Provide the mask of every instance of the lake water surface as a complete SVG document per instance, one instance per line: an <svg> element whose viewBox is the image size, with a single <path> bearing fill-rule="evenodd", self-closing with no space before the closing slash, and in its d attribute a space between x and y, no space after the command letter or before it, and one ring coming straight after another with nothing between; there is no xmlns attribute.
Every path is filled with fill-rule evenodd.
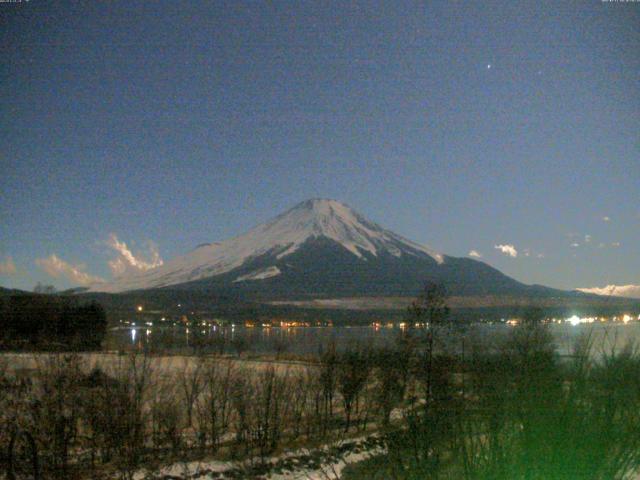
<svg viewBox="0 0 640 480"><path fill-rule="evenodd" d="M249 328L237 326L233 327L208 327L195 330L182 327L121 327L109 331L105 344L106 350L146 349L179 353L187 353L199 350L233 353L240 351L258 354L285 353L307 355L319 353L332 344L338 349L356 345L376 347L393 344L398 337L407 334L402 329L370 326L340 327ZM591 335L595 353L623 347L629 343L640 341L640 321L626 323L598 323L573 325L566 323L549 325L560 354L570 354L577 339L584 335ZM488 346L503 339L515 327L501 323L497 324L477 324L454 330L443 335L455 349L464 344L470 345L476 341Z"/></svg>

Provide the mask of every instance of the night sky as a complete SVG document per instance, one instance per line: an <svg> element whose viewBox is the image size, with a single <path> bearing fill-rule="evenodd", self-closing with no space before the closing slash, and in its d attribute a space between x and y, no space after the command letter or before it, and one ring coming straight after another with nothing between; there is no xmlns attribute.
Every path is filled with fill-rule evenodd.
<svg viewBox="0 0 640 480"><path fill-rule="evenodd" d="M19 3L0 3L0 282L1 286L31 289L38 281L64 288L122 272L153 267L200 244L236 236L311 196L341 200L372 220L404 236L453 256L481 255L481 259L521 281L563 288L640 284L640 3L531 1L483 2L282 2L162 1L56 2L25 0Z"/></svg>

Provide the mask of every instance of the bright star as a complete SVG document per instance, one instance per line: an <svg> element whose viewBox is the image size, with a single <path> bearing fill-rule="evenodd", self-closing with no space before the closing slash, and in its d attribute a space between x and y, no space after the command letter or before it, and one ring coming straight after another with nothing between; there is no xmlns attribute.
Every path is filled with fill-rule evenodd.
<svg viewBox="0 0 640 480"><path fill-rule="evenodd" d="M487 69L491 69L492 65L491 64L487 64Z"/></svg>

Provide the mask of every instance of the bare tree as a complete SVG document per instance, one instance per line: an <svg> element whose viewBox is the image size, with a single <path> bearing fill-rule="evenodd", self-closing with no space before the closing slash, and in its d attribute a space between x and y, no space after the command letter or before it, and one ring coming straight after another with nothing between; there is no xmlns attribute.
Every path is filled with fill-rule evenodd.
<svg viewBox="0 0 640 480"><path fill-rule="evenodd" d="M39 282L38 282L33 289L34 293L45 294L54 294L57 292L56 288L52 285L46 285Z"/></svg>
<svg viewBox="0 0 640 480"><path fill-rule="evenodd" d="M437 332L437 330L445 324L449 316L450 312L446 299L447 295L444 286L431 282L427 282L422 292L410 305L407 312L407 318L412 330L417 325L420 330L426 333L423 368L425 375L426 397L428 403L432 396L432 383L434 350Z"/></svg>
<svg viewBox="0 0 640 480"><path fill-rule="evenodd" d="M182 446L182 435L184 427L184 407L185 398L178 395L179 383L175 382L172 376L169 381L159 383L155 386L153 394L150 399L150 421L152 432L153 445L157 448L163 448L168 446L171 450L174 456L177 456Z"/></svg>
<svg viewBox="0 0 640 480"><path fill-rule="evenodd" d="M188 361L184 361L182 371L178 378L179 383L183 397L187 416L187 427L190 428L193 426L193 412L194 404L201 392L204 386L203 377L203 357L197 355L194 362Z"/></svg>
<svg viewBox="0 0 640 480"><path fill-rule="evenodd" d="M37 370L39 374L37 379L38 397L37 421L35 425L37 429L36 437L40 444L40 449L55 476L69 477L69 456L71 447L77 438L80 413L80 407L79 384L81 376L79 357L75 355L64 355L59 354L46 357L43 365Z"/></svg>
<svg viewBox="0 0 640 480"><path fill-rule="evenodd" d="M204 387L201 394L196 402L196 413L199 432L199 441L202 448L209 444L214 453L217 449L223 434L227 432L231 419L232 403L232 390L237 378L237 373L233 363L229 361L213 359L205 362L202 373L204 382Z"/></svg>
<svg viewBox="0 0 640 480"><path fill-rule="evenodd" d="M403 348L381 348L374 352L373 360L375 369L375 400L379 407L382 418L383 427L388 427L392 410L404 399L405 393L407 386L412 354L411 350Z"/></svg>
<svg viewBox="0 0 640 480"><path fill-rule="evenodd" d="M140 355L134 352L127 357L124 362L117 365L115 375L118 380L116 394L111 401L115 402L114 408L116 412L116 418L112 419L114 424L108 430L112 443L115 439L116 464L122 478L131 480L142 459L148 412L147 406L149 393L153 384L153 372L151 368L151 359L145 354Z"/></svg>
<svg viewBox="0 0 640 480"><path fill-rule="evenodd" d="M334 398L337 387L338 375L338 358L335 343L331 342L326 352L323 353L320 358L320 368L318 382L320 396L316 400L316 411L320 414L321 428L321 435L325 436L333 420L333 416Z"/></svg>
<svg viewBox="0 0 640 480"><path fill-rule="evenodd" d="M337 378L337 385L343 401L343 405L345 413L345 433L349 430L354 409L358 411L360 394L365 386L368 379L371 367L371 357L369 351L359 348L357 349L350 349L340 354L339 358Z"/></svg>

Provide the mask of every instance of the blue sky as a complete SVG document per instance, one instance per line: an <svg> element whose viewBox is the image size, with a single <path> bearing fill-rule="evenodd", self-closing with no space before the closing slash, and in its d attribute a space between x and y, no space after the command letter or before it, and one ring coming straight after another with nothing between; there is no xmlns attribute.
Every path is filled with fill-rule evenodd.
<svg viewBox="0 0 640 480"><path fill-rule="evenodd" d="M387 228L450 255L465 256L475 249L481 259L522 281L564 288L640 283L640 134L640 4L597 2L250 2L31 2L0 4L0 119L0 285L30 289L38 281L64 288L95 277L108 278L119 268L146 268L192 249L196 244L234 237L310 196L339 199Z"/></svg>

